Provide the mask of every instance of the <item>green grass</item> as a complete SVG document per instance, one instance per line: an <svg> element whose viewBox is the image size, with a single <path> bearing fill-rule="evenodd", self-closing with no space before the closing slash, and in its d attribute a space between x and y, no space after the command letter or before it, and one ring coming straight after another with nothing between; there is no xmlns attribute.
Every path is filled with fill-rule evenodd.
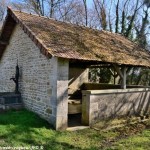
<svg viewBox="0 0 150 150"><path fill-rule="evenodd" d="M121 150L126 149L130 150L134 149L138 150L148 150L150 146L150 130L144 130L140 133L135 134L137 135L130 136L127 138L117 138L120 137L120 132L116 130L112 131L103 132L94 130L95 129L86 129L72 132L66 131L61 132L53 130L51 126L45 121L43 120L33 113L26 110L21 110L23 111L10 111L6 113L0 114L0 147L4 147L8 146L13 147L17 147L23 146L21 147L32 146L43 146L45 150L93 150L106 149L110 150L115 149L115 150L119 149Z"/></svg>
<svg viewBox="0 0 150 150"><path fill-rule="evenodd" d="M150 150L150 130L144 130L142 133L129 137L126 139L120 140L117 142L112 146L110 146L112 147L108 149L110 150L116 149L119 150L128 150L126 149L131 150Z"/></svg>

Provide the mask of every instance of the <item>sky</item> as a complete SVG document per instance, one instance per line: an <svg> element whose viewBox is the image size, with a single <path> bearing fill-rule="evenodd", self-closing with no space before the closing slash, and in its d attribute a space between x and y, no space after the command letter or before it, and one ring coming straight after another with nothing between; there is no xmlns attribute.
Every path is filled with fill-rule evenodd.
<svg viewBox="0 0 150 150"><path fill-rule="evenodd" d="M92 0L87 0L87 3L90 8L92 4ZM22 0L20 0L10 0L10 2L16 2L14 1L18 2Z"/></svg>

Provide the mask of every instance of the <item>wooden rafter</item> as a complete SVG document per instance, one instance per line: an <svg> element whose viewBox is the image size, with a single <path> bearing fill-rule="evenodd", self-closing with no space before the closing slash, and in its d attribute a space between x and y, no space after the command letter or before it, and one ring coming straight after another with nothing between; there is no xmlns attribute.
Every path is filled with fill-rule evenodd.
<svg viewBox="0 0 150 150"><path fill-rule="evenodd" d="M125 66L119 66L115 64L113 64L114 68L118 74L121 78L122 81L121 86L122 89L126 89L126 85L127 71L127 67ZM120 69L120 67L121 67L121 68Z"/></svg>
<svg viewBox="0 0 150 150"><path fill-rule="evenodd" d="M118 65L114 64L113 65L116 71L121 78L123 78L123 75L121 70Z"/></svg>

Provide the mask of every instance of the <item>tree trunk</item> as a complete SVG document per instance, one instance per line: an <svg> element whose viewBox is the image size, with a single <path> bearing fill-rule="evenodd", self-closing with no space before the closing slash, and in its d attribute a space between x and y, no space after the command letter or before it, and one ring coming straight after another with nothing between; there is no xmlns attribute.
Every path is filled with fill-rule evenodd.
<svg viewBox="0 0 150 150"><path fill-rule="evenodd" d="M134 23L135 18L138 10L139 8L138 9L139 0L137 0L136 6L134 12L134 13L131 18L130 23L126 31L126 32L125 36L129 38L129 37L131 34Z"/></svg>
<svg viewBox="0 0 150 150"><path fill-rule="evenodd" d="M85 11L85 19L86 23L85 23L87 27L88 23L88 18L87 5L86 0L83 0Z"/></svg>
<svg viewBox="0 0 150 150"><path fill-rule="evenodd" d="M119 27L119 0L117 1L116 10L116 19L115 26L116 24L115 32L118 33Z"/></svg>
<svg viewBox="0 0 150 150"><path fill-rule="evenodd" d="M54 14L54 0L51 0L50 7L50 18L53 18Z"/></svg>

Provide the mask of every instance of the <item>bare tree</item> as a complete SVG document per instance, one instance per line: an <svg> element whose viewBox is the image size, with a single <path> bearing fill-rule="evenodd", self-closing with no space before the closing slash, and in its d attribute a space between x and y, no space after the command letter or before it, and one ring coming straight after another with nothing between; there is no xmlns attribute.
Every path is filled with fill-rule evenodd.
<svg viewBox="0 0 150 150"><path fill-rule="evenodd" d="M24 11L24 4L19 2L12 2L11 4L12 8L16 9L20 11Z"/></svg>
<svg viewBox="0 0 150 150"><path fill-rule="evenodd" d="M45 14L45 8L44 1L46 0L24 0L21 2L13 2L12 5L13 7L19 10L24 10L25 9L27 11L35 13L39 15L44 16Z"/></svg>
<svg viewBox="0 0 150 150"><path fill-rule="evenodd" d="M65 0L64 0L63 4L60 5L59 3L58 8L59 13L58 11L59 15L59 20L68 21L69 23L70 20L68 16L68 15L72 10L73 8L74 10L74 1L65 2L67 1Z"/></svg>
<svg viewBox="0 0 150 150"><path fill-rule="evenodd" d="M85 21L87 23L85 23L87 27L88 23L88 14L87 5L87 1L85 0L83 0L85 11Z"/></svg>
<svg viewBox="0 0 150 150"><path fill-rule="evenodd" d="M137 36L137 41L141 47L146 48L148 44L146 36L148 33L146 31L147 27L149 23L149 19L150 11L149 13L150 7L150 0L149 2L146 0L144 0L144 3L145 7L143 9L143 14L144 14L142 18L141 25L137 26L136 26L135 30L136 28Z"/></svg>
<svg viewBox="0 0 150 150"><path fill-rule="evenodd" d="M104 3L104 1L101 2L100 0L93 0L96 13L99 20L99 22L101 26L102 29L105 30L107 29L107 20L106 9Z"/></svg>
<svg viewBox="0 0 150 150"><path fill-rule="evenodd" d="M6 8L9 2L9 0L1 0L0 3L0 20L1 22L4 18Z"/></svg>
<svg viewBox="0 0 150 150"><path fill-rule="evenodd" d="M148 23L148 8L145 12L144 10L145 15L142 20L142 25L139 31L138 27L137 30L137 36L138 42L141 47L145 48L147 44L146 35L145 30L146 32L146 27Z"/></svg>
<svg viewBox="0 0 150 150"><path fill-rule="evenodd" d="M137 0L136 3L136 4L133 15L131 17L130 22L126 31L125 36L129 38L129 37L131 34L134 23L137 12L142 5L139 7L139 1L141 0Z"/></svg>
<svg viewBox="0 0 150 150"><path fill-rule="evenodd" d="M116 19L115 23L116 27L115 28L115 32L118 33L119 27L119 0L117 1L116 10Z"/></svg>
<svg viewBox="0 0 150 150"><path fill-rule="evenodd" d="M59 18L59 20L67 21L75 24L82 25L86 25L85 20L85 12L83 3L79 0L66 0L66 2L65 0L63 4L62 2L59 8L59 11L57 15Z"/></svg>
<svg viewBox="0 0 150 150"><path fill-rule="evenodd" d="M126 0L123 6L122 14L121 27L121 31L122 35L124 35L126 28L126 13L125 12L126 6L129 1L130 0Z"/></svg>
<svg viewBox="0 0 150 150"><path fill-rule="evenodd" d="M44 0L28 0L30 4L32 4L33 7L35 12L40 15L44 16L45 12L44 14Z"/></svg>
<svg viewBox="0 0 150 150"><path fill-rule="evenodd" d="M145 5L148 7L146 8L150 8L150 0L143 0Z"/></svg>
<svg viewBox="0 0 150 150"><path fill-rule="evenodd" d="M109 25L109 29L111 33L113 31L112 26L111 11L112 7L112 0L111 1L111 3L110 4L108 17L109 19L108 18Z"/></svg>
<svg viewBox="0 0 150 150"><path fill-rule="evenodd" d="M49 12L49 17L51 18L55 18L56 16L55 15L56 11L60 10L57 8L59 8L63 5L61 4L65 4L67 2L64 0L47 0L46 3L47 1ZM60 13L60 12L59 11L59 13ZM58 13L57 12L57 14L58 14Z"/></svg>
<svg viewBox="0 0 150 150"><path fill-rule="evenodd" d="M78 1L77 3L77 0L74 4L74 6L72 10L68 15L70 16L70 22L80 25L85 25L85 13L84 8L81 2L82 1Z"/></svg>
<svg viewBox="0 0 150 150"><path fill-rule="evenodd" d="M68 1L64 0L63 4L59 4L58 7L59 12L57 13L59 13L58 18L59 16L59 20L67 21L70 22L71 20L69 19L71 19L70 15L75 8L77 7L77 3L73 0L69 1L69 0Z"/></svg>

